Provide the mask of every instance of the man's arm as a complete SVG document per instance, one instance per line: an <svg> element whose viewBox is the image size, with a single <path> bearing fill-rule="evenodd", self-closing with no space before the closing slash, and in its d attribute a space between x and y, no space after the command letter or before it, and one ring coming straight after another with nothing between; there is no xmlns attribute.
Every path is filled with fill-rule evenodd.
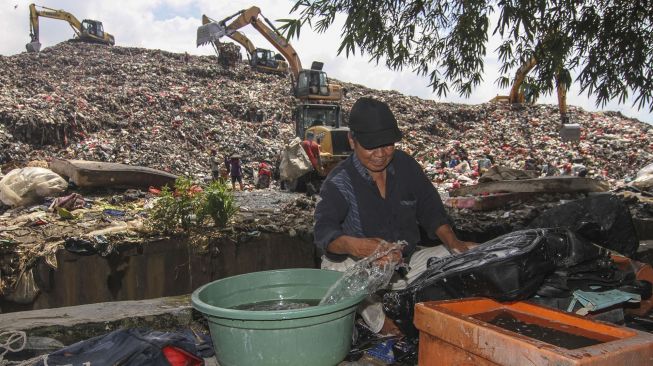
<svg viewBox="0 0 653 366"><path fill-rule="evenodd" d="M327 247L327 251L336 254L345 254L357 258L361 258L366 257L374 253L383 239L375 238L360 238L344 235L342 235L330 242Z"/></svg>

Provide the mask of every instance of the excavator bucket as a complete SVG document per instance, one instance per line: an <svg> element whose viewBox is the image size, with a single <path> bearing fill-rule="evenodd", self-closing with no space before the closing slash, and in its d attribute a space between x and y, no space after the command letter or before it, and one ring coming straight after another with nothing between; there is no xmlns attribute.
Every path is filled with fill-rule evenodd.
<svg viewBox="0 0 653 366"><path fill-rule="evenodd" d="M39 52L41 47L41 43L37 41L35 41L26 44L26 48L27 52Z"/></svg>
<svg viewBox="0 0 653 366"><path fill-rule="evenodd" d="M216 22L211 22L198 27L197 32L197 46L203 45L214 41L218 41L222 37L228 35L227 28L223 25Z"/></svg>

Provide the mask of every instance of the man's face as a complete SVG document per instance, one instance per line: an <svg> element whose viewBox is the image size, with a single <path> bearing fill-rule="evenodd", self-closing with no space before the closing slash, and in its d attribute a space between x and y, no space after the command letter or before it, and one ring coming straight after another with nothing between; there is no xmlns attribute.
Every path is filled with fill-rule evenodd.
<svg viewBox="0 0 653 366"><path fill-rule="evenodd" d="M382 172L392 160L395 149L395 145L393 144L383 146L368 150L361 145L349 135L349 143L357 157L365 168L372 172Z"/></svg>

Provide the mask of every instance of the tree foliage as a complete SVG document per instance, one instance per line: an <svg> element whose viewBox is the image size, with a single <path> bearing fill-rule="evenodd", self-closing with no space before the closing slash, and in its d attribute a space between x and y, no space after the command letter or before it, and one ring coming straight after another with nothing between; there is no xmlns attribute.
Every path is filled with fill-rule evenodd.
<svg viewBox="0 0 653 366"><path fill-rule="evenodd" d="M622 104L632 92L638 109L647 107L653 112L653 1L597 0L500 0L496 1L468 0L399 1L387 0L298 0L290 11L299 14L298 19L280 19L284 24L281 28L289 38L298 37L302 26L307 25L319 32L325 32L334 22L338 13L345 17L338 54L344 52L346 56L359 52L370 55L377 63L383 60L390 69L412 68L417 74L429 76L431 88L441 96L446 96L451 87L462 96L468 96L482 80L489 30L499 35L501 42L495 51L502 65L499 84L510 84L510 72L533 56L538 60L530 79L540 92L551 93L556 87L556 79L568 88L573 81L578 82L582 91L595 96L598 106L616 98ZM572 81L569 70L573 70L578 77ZM497 23L491 25L491 18Z"/></svg>

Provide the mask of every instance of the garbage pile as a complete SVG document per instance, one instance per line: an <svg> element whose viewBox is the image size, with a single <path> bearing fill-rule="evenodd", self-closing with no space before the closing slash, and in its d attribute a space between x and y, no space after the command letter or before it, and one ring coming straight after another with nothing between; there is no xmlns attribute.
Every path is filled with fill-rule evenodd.
<svg viewBox="0 0 653 366"><path fill-rule="evenodd" d="M63 42L39 53L0 57L0 68L6 71L0 77L0 163L5 173L10 167L21 166L31 160L47 160L53 157L93 160L139 165L200 178L209 176L210 149L215 148L220 155L239 153L246 167L262 160L275 162L282 148L294 135L291 117L294 100L290 92L290 81L285 77L255 72L242 61L233 68L222 67L215 56L190 56L156 50ZM486 150L499 165L521 169L529 157L539 164L550 163L560 166L580 159L587 168L588 176L603 177L616 186L635 177L637 171L653 160L653 131L650 125L612 113L592 113L570 107L571 122L579 124L583 131L580 143L563 143L558 136L560 123L556 105L524 105L519 107L490 103L467 105L443 103L403 95L397 92L372 90L356 84L342 83L348 92L343 101L345 116L357 97L368 95L387 102L395 112L404 135L401 147L415 156L433 180L443 189L476 183L478 177L474 170L477 160ZM470 170L442 168L441 161L463 151L469 160ZM245 179L251 179L252 169L245 169Z"/></svg>
<svg viewBox="0 0 653 366"><path fill-rule="evenodd" d="M188 57L163 51L93 45L65 42L36 54L21 54L10 57L0 57L0 67L4 70L0 90L0 161L4 171L32 160L47 160L54 157L113 162L144 166L197 177L208 174L210 149L215 148L221 155L239 153L250 161L274 160L279 146L292 137L294 127L288 123L292 99L288 92L288 81L276 76L256 73L243 65L235 69L224 69L216 61L216 57ZM271 118L261 122L248 122L247 113L253 105Z"/></svg>
<svg viewBox="0 0 653 366"><path fill-rule="evenodd" d="M220 64L226 67L231 67L236 65L241 58L240 52L240 48L236 45L232 43L220 43L217 50L218 54L218 60Z"/></svg>
<svg viewBox="0 0 653 366"><path fill-rule="evenodd" d="M246 190L254 190L253 180L260 160L275 166L284 147L295 136L291 117L294 104L289 78L253 71L244 61L225 69L214 56L192 56L157 50L65 42L39 52L0 58L0 68L7 71L0 74L0 170L5 173L34 161L46 162L54 158L91 160L143 166L200 179L210 179L211 150L215 149L220 157L237 154L241 156ZM558 133L560 124L556 105L525 105L516 107L493 103L470 105L443 103L403 95L395 91L380 91L349 83L341 83L347 92L343 100L344 122L351 106L360 96L371 96L389 103L405 136L399 146L416 157L445 199L449 189L478 182L477 162L482 156L491 155L495 164L523 170L527 161L534 161L537 168L547 164L557 165L561 170L573 160L586 166L589 177L605 179L615 188L635 179L637 172L653 160L653 130L650 125L612 113L592 113L570 106L571 122L580 124L583 132L579 143L562 142ZM485 235L481 240L524 228L539 212L584 195L548 193L527 204L518 202L490 212L448 209L456 225L468 233L477 232ZM255 215L242 210L238 226L279 232L311 232L312 203L287 215L278 215L277 204L271 202L272 211L258 210ZM466 155L470 165L464 169L448 167L451 155ZM650 208L639 203L637 211L649 216ZM278 193L279 182L273 180L270 191Z"/></svg>

